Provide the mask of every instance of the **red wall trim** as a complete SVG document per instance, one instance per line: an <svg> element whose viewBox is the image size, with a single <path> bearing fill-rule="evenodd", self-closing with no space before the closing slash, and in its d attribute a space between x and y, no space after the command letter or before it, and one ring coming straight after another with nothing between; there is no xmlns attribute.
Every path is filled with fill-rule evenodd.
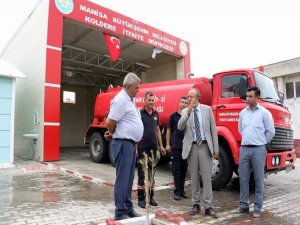
<svg viewBox="0 0 300 225"><path fill-rule="evenodd" d="M47 48L46 55L46 75L45 82L48 83L60 84L61 82L61 51L58 51L53 49Z"/></svg>
<svg viewBox="0 0 300 225"><path fill-rule="evenodd" d="M58 126L44 126L44 161L55 161L60 159L60 153L59 149L60 141L59 137L60 135L60 127Z"/></svg>
<svg viewBox="0 0 300 225"><path fill-rule="evenodd" d="M55 126L44 125L44 161L51 161L60 159L59 151L60 141L60 125L59 127L60 119L60 90L59 86L55 87L55 85L60 85L61 81L61 53L60 49L62 48L63 26L63 15L56 10L52 7L54 0L50 0L49 3L48 31L47 40L47 46L53 46L54 48L47 47L46 54L46 62L45 79L45 83L54 84L52 87L48 85L45 86L44 107L44 123L59 123Z"/></svg>
<svg viewBox="0 0 300 225"><path fill-rule="evenodd" d="M46 86L45 89L45 97L44 102L45 100L44 109L44 121L47 122L54 122L59 123L60 121L60 88Z"/></svg>

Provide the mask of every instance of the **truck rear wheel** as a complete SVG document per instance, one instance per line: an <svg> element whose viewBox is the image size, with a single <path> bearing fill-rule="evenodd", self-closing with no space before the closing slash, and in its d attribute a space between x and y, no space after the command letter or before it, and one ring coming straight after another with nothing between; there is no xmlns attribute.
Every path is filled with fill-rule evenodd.
<svg viewBox="0 0 300 225"><path fill-rule="evenodd" d="M108 157L107 156L107 144L102 135L98 132L94 132L91 136L89 143L89 150L90 156L93 162L100 163L108 162L107 161Z"/></svg>
<svg viewBox="0 0 300 225"><path fill-rule="evenodd" d="M212 179L212 186L214 190L218 190L224 187L225 187L232 177L233 173L233 170L231 161L230 157L226 151L225 150L223 145L220 145L219 148L219 159L217 160L213 160Z"/></svg>

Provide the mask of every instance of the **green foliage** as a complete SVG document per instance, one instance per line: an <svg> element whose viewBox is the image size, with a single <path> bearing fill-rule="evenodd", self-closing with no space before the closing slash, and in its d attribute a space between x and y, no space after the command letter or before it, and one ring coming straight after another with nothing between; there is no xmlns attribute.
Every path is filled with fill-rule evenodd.
<svg viewBox="0 0 300 225"><path fill-rule="evenodd" d="M156 166L158 163L160 159L161 155L159 150L156 151L156 153L155 155L153 150L150 150L151 154L152 155L148 157L148 183L150 184L150 188L153 184L154 178L156 171ZM142 166L144 173L145 173L146 168L145 164L145 160L146 153L142 153L144 154L144 158L142 159L139 160L139 162Z"/></svg>

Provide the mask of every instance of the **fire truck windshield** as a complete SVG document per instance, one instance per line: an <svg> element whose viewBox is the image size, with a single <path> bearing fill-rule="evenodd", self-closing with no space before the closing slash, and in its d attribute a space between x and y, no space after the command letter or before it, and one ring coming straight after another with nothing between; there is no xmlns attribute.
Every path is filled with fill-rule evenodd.
<svg viewBox="0 0 300 225"><path fill-rule="evenodd" d="M254 73L254 78L256 86L260 89L261 93L260 97L262 100L276 103L280 103L280 97L279 99L277 88L275 84L272 79L263 74L256 71Z"/></svg>

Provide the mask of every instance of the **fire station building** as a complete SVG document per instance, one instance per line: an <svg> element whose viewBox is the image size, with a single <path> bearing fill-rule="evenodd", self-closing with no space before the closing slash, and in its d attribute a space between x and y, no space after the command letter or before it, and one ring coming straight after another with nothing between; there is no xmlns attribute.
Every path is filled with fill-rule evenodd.
<svg viewBox="0 0 300 225"><path fill-rule="evenodd" d="M189 43L162 31L141 22L85 0L41 0L1 54L1 58L9 61L26 75L26 79L17 80L16 87L15 128L14 143L15 155L24 158L40 161L51 161L60 159L60 149L77 146L84 146L83 141L85 131L93 118L93 108L96 96L101 90L105 90L111 85L116 86L121 84L125 75L129 72L133 72L139 75L143 83L184 78L190 71L190 60ZM112 52L119 49L121 55ZM113 62L112 56L116 57ZM112 49L111 45L117 49Z"/></svg>
<svg viewBox="0 0 300 225"><path fill-rule="evenodd" d="M269 76L273 78L278 87L278 91L284 94L284 102L287 107L292 114L292 127L294 131L294 143L297 154L297 157L300 157L300 98L300 58L292 59L267 65L264 66L264 72Z"/></svg>

